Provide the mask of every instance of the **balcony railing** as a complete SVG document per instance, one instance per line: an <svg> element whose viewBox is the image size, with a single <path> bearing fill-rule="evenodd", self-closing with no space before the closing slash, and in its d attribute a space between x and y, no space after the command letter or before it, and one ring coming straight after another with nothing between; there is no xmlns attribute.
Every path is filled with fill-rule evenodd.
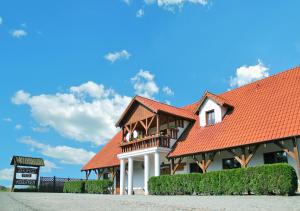
<svg viewBox="0 0 300 211"><path fill-rule="evenodd" d="M170 146L170 141L171 137L167 135L154 135L152 136L148 136L141 139L134 140L130 142L124 142L120 144L122 151L122 153L127 152L143 149L147 148L156 147L162 147L169 148Z"/></svg>

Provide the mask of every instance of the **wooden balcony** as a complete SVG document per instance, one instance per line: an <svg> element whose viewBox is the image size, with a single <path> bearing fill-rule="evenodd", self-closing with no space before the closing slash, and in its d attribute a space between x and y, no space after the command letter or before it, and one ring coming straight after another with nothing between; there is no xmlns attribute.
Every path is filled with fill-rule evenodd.
<svg viewBox="0 0 300 211"><path fill-rule="evenodd" d="M168 135L154 135L152 136L148 136L141 139L137 139L129 142L122 142L120 146L122 150L122 153L138 150L147 148L156 147L161 147L170 148L170 141L171 137Z"/></svg>

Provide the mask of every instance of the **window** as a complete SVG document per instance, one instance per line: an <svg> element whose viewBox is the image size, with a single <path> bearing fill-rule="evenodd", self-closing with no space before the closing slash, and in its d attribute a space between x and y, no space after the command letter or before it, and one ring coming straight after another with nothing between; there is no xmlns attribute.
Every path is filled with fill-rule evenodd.
<svg viewBox="0 0 300 211"><path fill-rule="evenodd" d="M104 173L103 175L103 179L109 179L110 177L110 173Z"/></svg>
<svg viewBox="0 0 300 211"><path fill-rule="evenodd" d="M209 110L211 111L207 111L206 114L206 125L211 125L215 124L215 114L214 110Z"/></svg>
<svg viewBox="0 0 300 211"><path fill-rule="evenodd" d="M229 169L240 168L241 166L239 162L233 158L228 158L230 159L223 159L223 169Z"/></svg>
<svg viewBox="0 0 300 211"><path fill-rule="evenodd" d="M203 173L201 168L199 167L197 163L191 163L190 166L190 173Z"/></svg>
<svg viewBox="0 0 300 211"><path fill-rule="evenodd" d="M264 162L265 164L282 163L286 163L288 162L287 158L287 154L285 152L281 151L276 151L278 152L265 153L264 156Z"/></svg>

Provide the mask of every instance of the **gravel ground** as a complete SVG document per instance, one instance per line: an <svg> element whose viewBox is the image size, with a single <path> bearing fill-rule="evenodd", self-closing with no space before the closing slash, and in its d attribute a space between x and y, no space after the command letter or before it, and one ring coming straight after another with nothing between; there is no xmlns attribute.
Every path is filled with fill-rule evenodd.
<svg viewBox="0 0 300 211"><path fill-rule="evenodd" d="M0 211L27 211L38 210L45 211L54 210L68 210L72 211L81 210L120 210L124 211L139 210L161 210L165 211L172 210L201 210L205 211L218 210L228 210L232 211L237 210L292 210L300 211L300 195L291 197L271 196L123 196L101 195L79 194L40 193L0 193Z"/></svg>

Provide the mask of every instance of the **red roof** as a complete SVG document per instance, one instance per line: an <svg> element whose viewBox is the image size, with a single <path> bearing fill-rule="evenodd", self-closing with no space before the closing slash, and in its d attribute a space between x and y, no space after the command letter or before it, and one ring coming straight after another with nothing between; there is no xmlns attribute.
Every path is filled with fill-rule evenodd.
<svg viewBox="0 0 300 211"><path fill-rule="evenodd" d="M201 152L205 152L244 145L248 145L261 142L265 142L278 139L300 135L300 67L298 67L258 81L224 93L218 96L227 100L234 106L232 113L225 115L223 121L212 126L200 127L199 123L199 119L194 123L190 130L185 132L172 151L169 155L171 157L186 155Z"/></svg>
<svg viewBox="0 0 300 211"><path fill-rule="evenodd" d="M216 124L212 126L200 127L198 115L194 115L203 101L203 97L199 101L181 108L175 107L152 100L138 96L133 99L138 101L154 111L161 111L196 120L184 133L177 142L169 156L174 157L202 152L206 152L245 145L247 145L300 135L300 67L292 69L224 93L219 95L215 95L207 92L204 97L209 97L216 101L218 104L233 107L232 111L223 118L222 122ZM119 165L117 154L121 153L121 149L119 146L122 134L120 132L108 142L99 153L92 158L81 170L109 167Z"/></svg>
<svg viewBox="0 0 300 211"><path fill-rule="evenodd" d="M117 159L117 154L121 154L120 142L122 139L122 131L119 131L100 151L86 164L82 167L82 171L86 170L102 168L109 167L118 166L120 163L118 157Z"/></svg>
<svg viewBox="0 0 300 211"><path fill-rule="evenodd" d="M158 113L159 111L171 114L188 119L194 120L197 118L197 114L196 116L193 111L188 110L181 108L176 107L163 103L150 99L139 96L135 96L132 100L131 102L121 116L116 125L117 126L119 126L120 123L134 102L138 102L145 106L151 110L155 113Z"/></svg>
<svg viewBox="0 0 300 211"><path fill-rule="evenodd" d="M206 91L204 95L200 100L199 102L198 100L198 106L196 107L196 111L200 109L199 108L206 99L209 98L211 99L221 106L228 107L233 107L229 102L229 101L220 96L214 94L207 91Z"/></svg>

